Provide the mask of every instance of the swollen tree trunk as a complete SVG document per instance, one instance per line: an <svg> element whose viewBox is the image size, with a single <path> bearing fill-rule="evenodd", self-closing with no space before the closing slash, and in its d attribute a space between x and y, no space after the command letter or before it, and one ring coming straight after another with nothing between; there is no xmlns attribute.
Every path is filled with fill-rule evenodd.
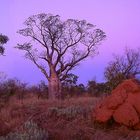
<svg viewBox="0 0 140 140"><path fill-rule="evenodd" d="M62 98L61 89L61 82L58 77L56 73L54 72L52 72L50 77L49 80L48 86L49 94L49 98L52 99L61 99Z"/></svg>

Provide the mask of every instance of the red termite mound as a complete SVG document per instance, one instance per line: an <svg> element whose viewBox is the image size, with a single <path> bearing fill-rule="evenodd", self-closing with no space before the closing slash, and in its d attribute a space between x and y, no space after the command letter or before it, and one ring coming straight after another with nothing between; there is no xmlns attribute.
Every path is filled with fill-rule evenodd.
<svg viewBox="0 0 140 140"><path fill-rule="evenodd" d="M94 111L94 117L95 121L101 122L104 123L108 122L109 120L113 118L116 123L122 124L126 126L135 128L136 129L140 129L140 85L137 81L133 79L125 80L125 81L119 85L112 91L111 95L102 100L96 107Z"/></svg>

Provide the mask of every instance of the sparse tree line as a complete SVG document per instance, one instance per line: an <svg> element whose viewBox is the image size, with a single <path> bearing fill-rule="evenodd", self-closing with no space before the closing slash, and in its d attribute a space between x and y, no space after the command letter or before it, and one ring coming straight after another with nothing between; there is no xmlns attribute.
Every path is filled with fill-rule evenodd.
<svg viewBox="0 0 140 140"><path fill-rule="evenodd" d="M17 44L16 48L20 50L25 51L26 58L32 61L44 75L49 84L47 85L43 81L39 84L35 86L30 87L23 83L17 80L6 80L2 83L0 83L0 97L10 96L17 92L18 98L23 98L25 93L33 93L39 96L37 98L44 97L54 99L61 99L67 97L78 96L88 94L94 96L99 96L104 94L102 93L109 93L113 89L121 82L126 79L133 78L137 78L140 73L140 49L129 49L127 48L122 56L118 55L114 56L113 60L109 62L108 66L105 68L104 75L106 81L103 83L98 83L94 80L88 81L87 86L81 84L77 84L78 77L70 72L82 61L86 59L90 56L94 56L96 53L97 47L106 37L105 33L100 29L96 28L96 26L84 20L69 19L63 22L58 15L46 14L42 14L34 15L30 17L24 22L25 28L18 31L18 33L26 37L27 37L27 41L22 43ZM0 34L0 54L3 55L4 53L4 44L9 40L7 36Z"/></svg>

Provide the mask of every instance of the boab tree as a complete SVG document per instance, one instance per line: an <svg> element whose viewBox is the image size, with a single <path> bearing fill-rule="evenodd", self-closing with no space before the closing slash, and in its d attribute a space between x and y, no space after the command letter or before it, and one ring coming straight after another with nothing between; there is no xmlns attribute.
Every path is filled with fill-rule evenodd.
<svg viewBox="0 0 140 140"><path fill-rule="evenodd" d="M114 55L114 59L111 61L110 61L108 65L105 69L104 75L109 85L111 91L114 88L120 83L124 80L127 79L132 78L136 78L136 76L140 75L140 51L139 47L138 49L130 49L126 48L124 54L122 56L118 55Z"/></svg>
<svg viewBox="0 0 140 140"><path fill-rule="evenodd" d="M18 33L26 37L30 38L29 42L26 42L22 44L18 44L17 47L18 49L26 51L26 57L28 58L40 69L47 79L49 84L48 83L49 93L49 97L54 99L57 98L61 98L61 81L65 80L65 79L70 70L71 71L74 67L78 65L80 61L84 60L86 58L90 55L95 55L96 45L100 42L106 37L104 32L103 31L99 29L95 29L95 26L89 23L88 23L84 20L79 20L69 19L65 21L62 21L58 15L56 15L41 13L43 14L34 15L28 18L24 23L26 27L25 28L18 31Z"/></svg>
<svg viewBox="0 0 140 140"><path fill-rule="evenodd" d="M9 40L7 36L0 34L0 55L3 55L4 54L4 50L5 50L3 46L3 44L7 43L8 39Z"/></svg>

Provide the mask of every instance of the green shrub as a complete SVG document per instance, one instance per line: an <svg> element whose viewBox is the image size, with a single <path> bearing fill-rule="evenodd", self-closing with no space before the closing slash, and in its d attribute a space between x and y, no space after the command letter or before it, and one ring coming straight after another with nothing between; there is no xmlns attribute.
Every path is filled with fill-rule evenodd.
<svg viewBox="0 0 140 140"><path fill-rule="evenodd" d="M67 119L72 119L79 115L85 117L89 114L90 111L92 111L93 107L87 107L89 108L81 106L80 105L78 106L71 106L64 108L53 107L49 108L49 115L52 116L61 117L65 117Z"/></svg>

